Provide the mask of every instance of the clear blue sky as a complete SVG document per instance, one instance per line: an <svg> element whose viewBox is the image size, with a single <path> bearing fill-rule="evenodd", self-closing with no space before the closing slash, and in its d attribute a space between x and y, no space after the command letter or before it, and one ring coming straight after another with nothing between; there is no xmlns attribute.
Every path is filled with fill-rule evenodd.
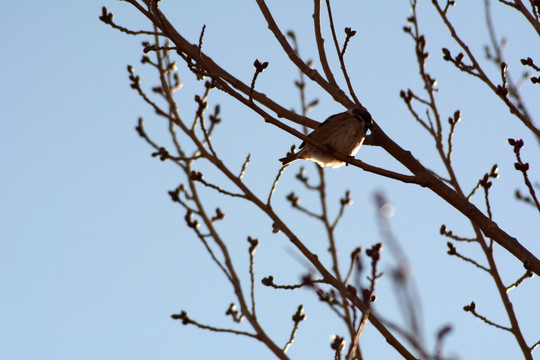
<svg viewBox="0 0 540 360"><path fill-rule="evenodd" d="M103 4L114 12L116 22L136 29L149 26L126 2L109 1L8 1L3 4L0 19L0 140L0 359L272 359L272 354L258 343L230 335L218 335L182 325L168 316L183 309L205 324L232 326L223 314L234 297L231 290L184 221L184 211L172 203L167 193L183 180L177 168L149 156L152 151L134 132L137 117L142 116L157 139L166 142L165 126L129 87L126 68L129 63L142 75L144 87L156 84L155 73L139 64L144 37L136 38L119 33L97 20ZM349 187L355 202L348 210L338 234L344 260L354 246L368 247L381 239L375 220L374 193L381 190L397 210L391 225L409 257L421 298L426 339L432 345L436 329L450 322L454 327L446 351L463 359L518 358L520 350L508 334L480 323L460 308L474 299L479 312L505 325L507 321L490 278L457 259L446 256L446 241L437 231L443 222L464 237L473 233L465 218L428 191L346 167L327 173L335 203ZM456 49L427 2L421 5L421 24L428 35L429 71L440 81L439 105L448 117L459 107L464 115L456 136L455 167L467 190L495 163L499 163L501 176L492 187L494 220L535 253L540 254L538 212L512 198L514 189L523 186L519 173L513 171L513 150L504 142L508 137L525 138L524 160L531 162L531 178L540 180L539 146L484 86L460 73L441 60L441 46ZM411 41L401 30L409 13L408 2L346 2L333 5L340 29L348 25L359 31L349 46L349 67L357 94L389 135L433 170L442 169L427 135L411 118L398 95L401 89L421 90ZM251 79L254 58L271 62L256 87L289 108L299 109L299 99L293 85L297 72L279 50L254 2L181 1L163 1L165 12L184 35L195 43L204 23L206 53L247 83ZM215 91L209 104L222 103L223 123L216 132L215 145L231 168L239 170L247 153L253 156L245 180L264 198L279 167L278 160L298 140L265 124L262 119ZM296 283L305 269L283 235L272 235L269 221L239 201L229 203L212 192L204 192L208 200L226 210L228 217L221 225L243 279L247 280L247 235L260 238L256 269L258 278L272 274L278 283ZM290 317L302 302L308 316L289 355L293 358L330 359L329 335L345 331L307 289L290 294L259 287L257 294L262 321L279 343L285 343L290 331ZM328 261L320 228L307 217L291 210L283 198L294 188L307 206L317 202L294 181L294 174L303 164L314 177L313 165L297 163L288 168L278 188L274 205L310 247ZM516 78L521 72L518 57L539 57L538 38L509 10L495 12L500 35L509 36L508 57ZM282 28L296 30L304 58L315 57L310 3L286 5L270 0L269 5ZM511 294L527 340L533 344L540 336L540 289L537 278ZM480 58L486 38L481 2L459 2L454 19ZM394 359L397 355L370 326L364 335L366 359ZM202 90L182 63L178 65L185 85L178 98L184 115L191 118L194 94ZM379 283L377 311L399 321L399 313L388 276ZM319 121L343 109L309 83L308 96L322 101L310 116ZM506 284L521 275L522 267L502 250L496 251ZM394 169L402 169L379 150L363 147L358 155L367 162ZM539 114L538 89L527 83L524 88L531 114ZM391 271L391 252L385 252L384 271ZM481 258L472 247L463 252ZM499 70L487 65L493 75Z"/></svg>

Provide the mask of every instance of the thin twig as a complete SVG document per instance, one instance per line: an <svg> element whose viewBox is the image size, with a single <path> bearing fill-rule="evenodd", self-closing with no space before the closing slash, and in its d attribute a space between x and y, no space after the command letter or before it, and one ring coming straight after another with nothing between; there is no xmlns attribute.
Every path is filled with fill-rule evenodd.
<svg viewBox="0 0 540 360"><path fill-rule="evenodd" d="M351 83L350 78L348 74L344 59L345 49L345 44L342 51L340 48L336 33L334 26L334 23L330 4L330 0L326 0L326 4L328 12L330 26L336 50L340 63L343 74L346 81L349 92L357 106L363 106L359 100L356 95Z"/></svg>
<svg viewBox="0 0 540 360"><path fill-rule="evenodd" d="M483 186L484 192L484 197L486 205L486 208L488 215L489 218L492 219L491 204L490 206L489 195L489 187L485 186Z"/></svg>
<svg viewBox="0 0 540 360"><path fill-rule="evenodd" d="M448 237L454 240L464 242L476 242L479 240L475 238L470 238L460 237L454 234L452 230L448 230L446 226L446 225L443 224L440 229L440 234L444 236Z"/></svg>
<svg viewBox="0 0 540 360"><path fill-rule="evenodd" d="M238 177L240 180L242 179L244 175L248 165L250 162L250 158L251 154L248 154L248 155L242 166L240 173L238 176Z"/></svg>
<svg viewBox="0 0 540 360"><path fill-rule="evenodd" d="M336 228L344 213L345 208L350 205L352 204L352 200L350 198L350 192L351 191L347 190L344 198L340 199L340 209L334 221L331 225L330 227L333 231Z"/></svg>
<svg viewBox="0 0 540 360"><path fill-rule="evenodd" d="M508 139L509 144L514 147L514 151L517 161L514 165L516 170L521 172L523 176L524 181L535 204L540 213L540 203L538 199L534 188L528 176L529 163L523 163L520 152L524 144L523 140L521 138L520 140Z"/></svg>
<svg viewBox="0 0 540 360"><path fill-rule="evenodd" d="M256 69L252 79L249 95L249 102L252 103L253 101L253 93L258 75L264 71L268 66L269 62L263 62L261 63L257 58L253 64Z"/></svg>
<svg viewBox="0 0 540 360"><path fill-rule="evenodd" d="M113 21L113 13L108 12L107 7L102 7L102 13L99 18L103 23L107 24L116 29L126 34L131 35L147 35L166 36L163 33L155 31L143 31L145 30L134 31L119 25L115 24Z"/></svg>
<svg viewBox="0 0 540 360"><path fill-rule="evenodd" d="M251 302L252 306L251 307L252 313L255 318L257 317L256 312L255 291L255 287L254 260L254 256L256 248L259 244L259 240L248 237L248 242L250 243L249 252L249 259L250 267L249 265L250 281L250 290Z"/></svg>
<svg viewBox="0 0 540 360"><path fill-rule="evenodd" d="M272 197L274 193L278 182L284 171L286 167L287 166L282 166L278 172L274 181L273 182L268 196L267 203L268 206L271 206L271 203Z"/></svg>
<svg viewBox="0 0 540 360"><path fill-rule="evenodd" d="M368 276L369 283L369 287L364 297L364 302L366 303L367 309L362 315L360 322L351 341L351 345L348 352L347 360L353 360L359 346L360 337L364 329L371 312L371 304L373 300L377 280L382 276L382 273L378 273L377 269L380 258L380 252L382 249L382 244L379 243L366 250L366 254L371 258L371 276Z"/></svg>
<svg viewBox="0 0 540 360"><path fill-rule="evenodd" d="M233 329L219 328L212 326L202 324L190 318L189 317L186 312L183 311L179 314L174 314L170 316L176 320L181 320L184 325L192 324L199 328L216 332L221 332L230 333L238 335L242 335L254 338L257 338L257 335L243 331L235 330Z"/></svg>
<svg viewBox="0 0 540 360"><path fill-rule="evenodd" d="M269 276L262 279L262 284L266 286L274 288L274 289L293 290L308 286L313 286L313 284L321 283L325 283L327 282L323 279L314 279L316 280L310 279L309 281L305 281L299 284L289 285L279 285L274 283L274 279L273 276Z"/></svg>
<svg viewBox="0 0 540 360"><path fill-rule="evenodd" d="M487 324L506 331L512 332L511 328L500 325L489 320L484 316L477 313L475 309L476 305L474 301L471 304L464 306L463 309L465 312L469 312L474 316Z"/></svg>
<svg viewBox="0 0 540 360"><path fill-rule="evenodd" d="M196 181L198 181L210 188L212 188L225 195L231 196L232 197L236 197L245 198L245 195L240 193L234 193L226 190L218 186L213 184L206 181L201 177L202 178L196 178Z"/></svg>
<svg viewBox="0 0 540 360"><path fill-rule="evenodd" d="M447 241L447 245L449 249L447 252L448 255L455 256L462 259L463 260L472 264L478 268L487 272L488 273L492 273L489 269L475 261L457 252L457 250L453 244Z"/></svg>
<svg viewBox="0 0 540 360"><path fill-rule="evenodd" d="M509 292L514 289L516 288L523 283L524 280L528 278L531 278L535 275L530 271L526 271L524 275L523 275L512 284L507 287L507 292Z"/></svg>
<svg viewBox="0 0 540 360"><path fill-rule="evenodd" d="M292 317L294 324L288 341L283 348L283 351L285 354L293 343L300 324L303 320L305 320L306 316L303 312L303 307L304 306L300 305L297 310L295 314Z"/></svg>

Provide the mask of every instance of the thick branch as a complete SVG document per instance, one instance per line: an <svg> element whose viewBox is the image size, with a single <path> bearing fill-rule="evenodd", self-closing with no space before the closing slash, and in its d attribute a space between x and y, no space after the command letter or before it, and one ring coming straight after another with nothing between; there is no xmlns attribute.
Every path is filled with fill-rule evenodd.
<svg viewBox="0 0 540 360"><path fill-rule="evenodd" d="M485 215L473 204L448 186L423 167L421 163L413 157L412 153L403 149L393 141L376 125L373 132L375 144L381 146L391 155L418 177L421 186L429 188L438 195L458 210L477 225L487 237L491 238L511 253L523 263L526 269L530 270L540 276L540 261L514 238L501 229L495 222L491 220Z"/></svg>

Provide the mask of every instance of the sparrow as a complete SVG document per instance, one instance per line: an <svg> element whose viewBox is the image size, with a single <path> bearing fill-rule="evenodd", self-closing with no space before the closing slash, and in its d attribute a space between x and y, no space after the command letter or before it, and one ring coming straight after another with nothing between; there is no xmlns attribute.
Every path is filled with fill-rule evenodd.
<svg viewBox="0 0 540 360"><path fill-rule="evenodd" d="M373 127L373 121L369 112L363 108L355 108L331 116L315 128L308 136L310 138L320 145L323 149L317 147L311 144L303 142L300 146L301 151L294 153L289 153L284 157L278 160L285 166L296 160L301 159L313 161L322 167L332 166L334 168L338 168L346 164L324 151L325 146L329 149L347 156L354 157L363 143L366 135L367 130Z"/></svg>

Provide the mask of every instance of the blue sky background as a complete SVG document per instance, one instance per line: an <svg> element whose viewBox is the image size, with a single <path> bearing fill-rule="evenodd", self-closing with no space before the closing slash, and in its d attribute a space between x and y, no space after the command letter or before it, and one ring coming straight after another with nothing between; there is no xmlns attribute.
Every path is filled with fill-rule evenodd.
<svg viewBox="0 0 540 360"><path fill-rule="evenodd" d="M0 359L211 359L274 358L266 348L252 340L185 327L168 316L184 308L197 321L218 326L235 326L223 315L235 295L184 221L184 210L172 203L167 193L184 180L174 165L149 157L152 150L133 131L138 117L143 115L149 135L167 146L166 127L129 87L126 65L133 64L147 90L157 82L156 73L139 63L144 37L135 38L115 31L98 20L103 4L115 14L115 22L133 28L148 28L148 22L128 4L117 1L4 2L0 16L0 28L3 50L0 54L0 154L1 167L0 205ZM420 293L426 341L431 347L436 330L449 322L455 327L447 342L447 353L465 359L519 357L520 350L509 334L482 324L461 309L474 299L481 314L506 326L507 320L490 277L446 254L446 240L438 234L443 222L461 236L472 236L470 225L460 214L429 191L366 173L354 167L328 171L330 210L335 213L345 189L351 189L354 205L349 208L337 233L344 266L354 246L368 247L382 240L376 223L375 192L383 192L396 209L391 225L407 255ZM444 119L460 108L463 116L455 138L454 166L467 192L497 162L501 176L491 189L494 220L536 254L540 254L538 212L513 199L514 189L524 188L520 174L513 170L514 156L506 138L524 138L523 160L531 163L530 177L539 181L539 145L485 86L459 72L442 60L441 47L457 50L428 1L420 5L420 30L428 36L429 71L439 82L438 102ZM411 41L401 29L410 13L408 2L344 2L333 4L338 30L348 25L359 32L349 45L348 66L358 96L388 134L434 171L443 169L426 134L412 119L398 94L401 89L421 90ZM271 36L254 2L186 1L163 1L163 9L182 34L195 44L203 24L207 25L204 46L208 55L244 82L250 82L255 58L271 63L257 81L257 88L288 108L299 109L299 96L292 83L298 74ZM210 105L221 104L223 122L215 132L214 145L230 168L239 170L248 152L253 158L244 180L264 199L280 166L278 161L297 140L265 123L260 117L216 91L210 95ZM251 206L202 189L204 199L227 212L227 219L219 225L247 291L248 270L247 235L261 239L256 255L256 278L274 274L277 283L296 283L307 268L282 234L271 234L271 223ZM304 304L307 317L290 352L291 358L331 359L329 336L345 329L309 290L284 292L258 287L257 306L262 323L277 343L285 344L292 325L290 318L300 303ZM315 165L296 163L287 169L274 197L274 208L322 260L329 263L321 225L292 209L283 199L293 189L300 195L303 205L317 207L316 197L302 189L293 177L302 165L314 179ZM520 57L540 58L537 36L509 9L495 7L494 14L499 36L507 35L509 68L516 79L521 73ZM281 29L296 31L304 59L317 57L312 33L311 2L268 2ZM540 289L536 278L510 294L527 341L531 344L540 339ZM487 39L482 2L459 2L451 18L480 59ZM194 95L204 89L179 62L180 74L185 84L177 97L182 115L191 120L195 108ZM370 326L362 336L365 358L393 359L398 356ZM377 311L400 323L401 319L388 275L379 282ZM308 82L308 98L319 98L321 104L309 115L319 121L343 109ZM522 265L497 247L498 264L508 285L522 274ZM403 169L379 149L363 147L357 156L370 163L396 170ZM522 89L532 115L539 114L538 88L527 82ZM196 165L210 181L223 179L205 163ZM460 250L484 263L477 249L459 244ZM384 250L383 270L389 273L394 262L389 251ZM495 77L499 69L488 64L485 68ZM474 201L483 209L481 196ZM247 322L238 328L248 330Z"/></svg>

